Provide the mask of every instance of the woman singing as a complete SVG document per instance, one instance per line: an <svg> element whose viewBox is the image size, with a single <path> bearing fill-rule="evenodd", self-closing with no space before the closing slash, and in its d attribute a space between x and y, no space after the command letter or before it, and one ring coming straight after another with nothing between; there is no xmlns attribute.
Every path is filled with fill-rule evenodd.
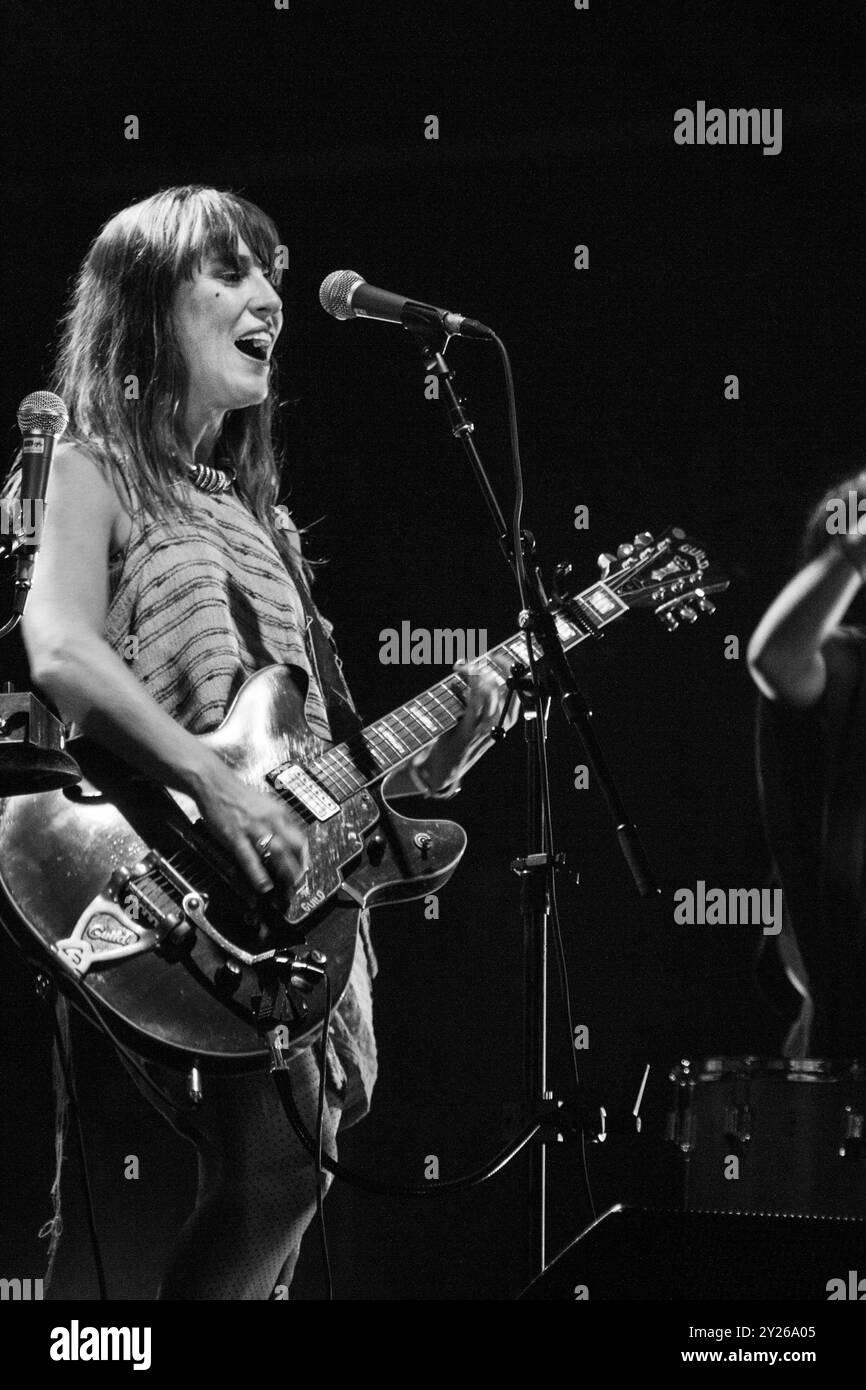
<svg viewBox="0 0 866 1390"><path fill-rule="evenodd" d="M117 213L96 237L79 272L66 316L51 386L69 409L70 425L50 476L42 547L22 628L33 679L67 722L148 776L193 798L206 824L232 856L255 892L286 896L306 867L306 838L285 804L265 787L249 786L196 736L218 727L243 681L264 666L282 662L300 679L309 730L331 742L334 700L351 701L339 677L324 683L309 634L317 615L298 533L279 499L279 472L270 428L276 393L274 349L283 325L277 229L265 213L241 197L204 186L171 187ZM192 1111L185 1106L185 1076L152 1065L163 1099L147 1096L198 1149L198 1198L173 1251L158 1295L165 1299L266 1299L290 1281L303 1234L315 1210L316 1169L290 1127L269 1076L206 1077L202 1103ZM367 933L361 930L348 990L335 1013L328 1048L324 1143L331 1153L339 1123L353 1123L367 1112L376 1072L370 985L372 954ZM391 774L387 794L452 794L465 770L489 747L504 695L494 676L472 672L464 715L457 727ZM291 1061L293 1092L308 1128L315 1122L319 1077L317 1057L310 1047Z"/></svg>

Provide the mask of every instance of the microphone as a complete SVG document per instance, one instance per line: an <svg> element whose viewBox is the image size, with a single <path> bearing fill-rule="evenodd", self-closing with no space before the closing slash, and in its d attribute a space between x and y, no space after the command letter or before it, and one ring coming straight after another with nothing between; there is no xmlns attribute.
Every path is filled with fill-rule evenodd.
<svg viewBox="0 0 866 1390"><path fill-rule="evenodd" d="M19 406L17 418L22 435L21 486L19 496L21 523L11 550L16 554L16 565L13 613L21 617L31 585L36 556L40 547L46 490L56 442L63 435L68 423L68 411L61 397L49 392L37 391L26 396ZM32 535L25 532L25 521L28 529L32 528Z"/></svg>
<svg viewBox="0 0 866 1390"><path fill-rule="evenodd" d="M478 339L488 339L495 336L493 330L474 319L371 286L355 271L341 270L330 273L322 283L319 293L320 303L325 311L340 320L361 317L399 324L410 331L422 334L432 331L443 331L451 336L460 336Z"/></svg>

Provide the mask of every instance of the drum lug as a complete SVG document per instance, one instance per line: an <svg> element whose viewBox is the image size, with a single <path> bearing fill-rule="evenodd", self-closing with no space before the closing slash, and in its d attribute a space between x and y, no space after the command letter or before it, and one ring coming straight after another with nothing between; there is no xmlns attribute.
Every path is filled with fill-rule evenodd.
<svg viewBox="0 0 866 1390"><path fill-rule="evenodd" d="M750 1143L752 1136L752 1110L748 1104L738 1104L727 1109L725 1113L725 1136L730 1142L744 1147Z"/></svg>
<svg viewBox="0 0 866 1390"><path fill-rule="evenodd" d="M851 1105L847 1105L843 1108L845 1116L843 1138L838 1151L840 1157L850 1160L859 1160L863 1151L864 1129L864 1114L856 1112Z"/></svg>
<svg viewBox="0 0 866 1390"><path fill-rule="evenodd" d="M676 1109L667 1113L665 1135L666 1141L674 1143L683 1155L690 1155L695 1146L695 1117L692 1108L692 1095L694 1084L690 1071L690 1061L684 1058L679 1067L674 1069L669 1075L669 1079L676 1084Z"/></svg>

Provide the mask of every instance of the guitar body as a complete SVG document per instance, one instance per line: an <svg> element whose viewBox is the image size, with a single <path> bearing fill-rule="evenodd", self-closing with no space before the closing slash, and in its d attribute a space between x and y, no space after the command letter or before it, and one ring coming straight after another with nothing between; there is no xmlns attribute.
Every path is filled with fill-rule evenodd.
<svg viewBox="0 0 866 1390"><path fill-rule="evenodd" d="M17 796L0 802L0 881L3 920L30 960L50 973L86 1014L134 1049L170 1065L225 1071L257 1070L267 1064L268 1050L256 1017L281 1028L281 1040L291 1053L311 1044L321 1032L326 1008L325 970L336 1006L350 979L361 910L418 897L444 886L465 850L466 833L452 821L410 820L394 812L373 785L358 791L324 819L301 814L308 835L310 867L285 910L250 892L229 853L206 831L191 801L139 776L95 744L80 738L68 745L84 774L83 782L61 790ZM301 693L287 668L273 665L255 674L241 688L220 728L201 737L246 782L264 788L268 774L287 764L309 767L328 746L306 728Z"/></svg>
<svg viewBox="0 0 866 1390"><path fill-rule="evenodd" d="M454 822L409 820L392 811L377 789L387 772L459 722L465 710L467 680L455 673L334 748L314 737L306 725L302 695L286 666L269 666L244 683L220 728L202 738L249 784L276 789L307 828L311 866L284 909L251 893L230 855L197 819L193 802L141 777L86 739L70 745L85 779L73 787L0 800L0 915L25 953L41 968L47 967L85 1013L134 1048L172 1065L217 1070L256 1070L267 1063L264 1030L279 1027L282 1048L297 1051L319 1036L326 1013L326 971L335 1006L349 982L361 911L435 892L446 883L466 848L466 833ZM595 635L633 608L650 607L669 631L714 609L708 595L728 588L728 578L710 566L702 548L675 526L656 539L644 531L602 561L602 578L571 598L561 595L551 609L564 651ZM527 655L524 631L477 659L501 683ZM536 661L544 661L544 651L533 636Z"/></svg>

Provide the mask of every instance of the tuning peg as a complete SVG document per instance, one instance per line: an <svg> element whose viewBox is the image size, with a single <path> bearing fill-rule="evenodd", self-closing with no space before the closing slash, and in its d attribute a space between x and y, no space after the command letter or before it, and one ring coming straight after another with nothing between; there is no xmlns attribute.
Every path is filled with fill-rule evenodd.
<svg viewBox="0 0 866 1390"><path fill-rule="evenodd" d="M616 557L608 552L603 552L598 556L597 563L602 572L602 577L606 576L610 569L616 562Z"/></svg>
<svg viewBox="0 0 866 1390"><path fill-rule="evenodd" d="M709 598L702 594L697 600L697 607L701 613L710 614L716 612L716 606Z"/></svg>
<svg viewBox="0 0 866 1390"><path fill-rule="evenodd" d="M630 543L622 543L617 550L617 558L623 560L632 555L635 547Z"/></svg>
<svg viewBox="0 0 866 1390"><path fill-rule="evenodd" d="M654 543L654 538L651 533L645 531L637 534L634 538L635 545L639 548L650 546Z"/></svg>
<svg viewBox="0 0 866 1390"><path fill-rule="evenodd" d="M698 618L698 614L695 608L687 603L679 607L677 616L680 620L690 624L695 623Z"/></svg>
<svg viewBox="0 0 866 1390"><path fill-rule="evenodd" d="M658 614L659 620L666 631L671 632L675 631L679 626L679 622L677 616L670 610Z"/></svg>

